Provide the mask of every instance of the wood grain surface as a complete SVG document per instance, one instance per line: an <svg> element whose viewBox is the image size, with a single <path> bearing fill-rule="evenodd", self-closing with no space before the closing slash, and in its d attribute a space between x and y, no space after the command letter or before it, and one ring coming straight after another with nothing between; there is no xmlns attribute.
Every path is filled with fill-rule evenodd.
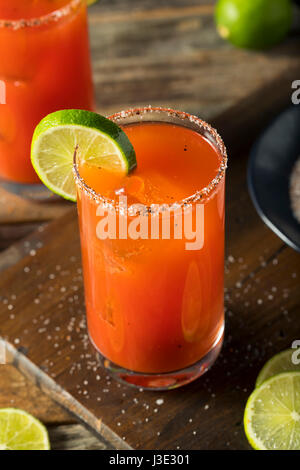
<svg viewBox="0 0 300 470"><path fill-rule="evenodd" d="M1 274L0 292L5 292L0 305L1 334L6 337L14 347L9 356L17 367L33 379L47 393L78 416L114 447L122 448L122 441L134 448L227 449L248 449L243 433L242 420L245 402L254 385L256 376L263 363L275 353L291 345L292 341L300 337L300 326L298 321L300 297L299 286L300 267L299 255L288 248L260 221L249 199L246 186L246 154L240 154L238 159L233 157L228 174L227 219L226 306L227 317L225 346L216 364L206 376L182 390L176 390L161 394L136 391L116 383L101 369L87 336L85 321L77 223L75 210L54 222L40 234L41 247L37 249L34 241L28 248L34 255L27 255L13 267Z"/></svg>
<svg viewBox="0 0 300 470"><path fill-rule="evenodd" d="M182 390L162 394L163 404L158 406L155 401L162 396L152 393L139 393L118 385L99 370L94 352L88 344L86 336L76 217L71 213L60 219L71 208L65 203L34 204L0 191L0 250L39 227L38 231L4 251L0 257L0 330L21 353L14 356L15 365L1 366L0 406L15 404L32 412L49 425L51 441L54 448L79 448L92 448L131 447L138 448L218 448L247 449L241 422L246 399L254 385L257 372L268 357L291 344L292 340L299 338L299 255L288 248L262 224L252 206L246 188L246 166L249 146L259 130L290 98L292 80L299 78L299 37L291 37L271 51L258 53L235 49L218 38L213 23L213 1L189 0L103 0L90 9L91 44L97 105L100 113L107 114L120 109L144 104L165 105L186 110L212 121L224 136L230 151L231 162L228 172L226 294L227 326L225 347L215 367L202 379ZM102 437L99 441L39 390L44 390L87 423ZM42 368L42 375L24 358L23 353ZM36 381L35 386L17 372L16 367ZM58 218L49 228L40 226L40 222ZM72 394L66 398L57 384ZM73 330L66 333L66 325Z"/></svg>

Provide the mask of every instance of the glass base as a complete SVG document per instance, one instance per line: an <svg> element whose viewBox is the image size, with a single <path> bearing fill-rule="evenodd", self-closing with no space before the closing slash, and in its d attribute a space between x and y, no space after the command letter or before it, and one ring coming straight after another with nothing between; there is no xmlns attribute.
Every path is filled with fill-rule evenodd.
<svg viewBox="0 0 300 470"><path fill-rule="evenodd" d="M127 385L141 389L146 390L158 391L169 390L177 388L187 384L195 380L204 374L213 364L217 358L222 347L224 336L224 327L223 325L218 336L218 337L210 351L196 363L186 368L172 372L162 373L144 373L134 372L123 368L113 363L102 355L96 347L97 355L103 367L108 371L111 376L120 382Z"/></svg>
<svg viewBox="0 0 300 470"><path fill-rule="evenodd" d="M16 183L0 179L0 187L6 191L13 194L23 198L28 199L39 202L43 202L44 201L48 202L55 201L61 199L59 196L53 193L46 187L42 184L28 184Z"/></svg>

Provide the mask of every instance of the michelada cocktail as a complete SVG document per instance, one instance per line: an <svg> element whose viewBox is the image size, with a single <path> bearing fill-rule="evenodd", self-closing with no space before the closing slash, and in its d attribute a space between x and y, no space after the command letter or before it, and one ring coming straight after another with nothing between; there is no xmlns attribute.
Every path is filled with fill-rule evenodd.
<svg viewBox="0 0 300 470"><path fill-rule="evenodd" d="M224 331L224 194L227 157L223 141L213 128L195 116L169 109L147 107L121 112L107 119L99 115L82 111L62 111L45 118L35 131L32 148L32 159L35 167L45 184L58 193L72 200L77 199L80 230L88 332L103 364L118 379L139 387L154 389L169 389L188 383L203 374L213 363L221 348ZM75 183L70 169L73 154Z"/></svg>
<svg viewBox="0 0 300 470"><path fill-rule="evenodd" d="M89 47L86 0L0 0L0 167L0 178L8 182L21 183L36 183L40 181L30 162L30 145L34 128L43 117L50 112L64 108L74 108L93 109L94 104Z"/></svg>
<svg viewBox="0 0 300 470"><path fill-rule="evenodd" d="M123 128L136 152L137 169L125 176L78 161L78 201L88 325L91 341L106 360L106 365L127 381L145 387L172 387L195 378L210 366L219 351L223 336L224 322L223 290L224 252L224 150L221 140L208 125L183 113L150 108L117 114L111 118ZM105 204L111 205L116 218L115 226L105 228ZM140 220L138 230L130 232L130 222L134 224L138 213L130 214L130 209L135 206L139 212ZM103 228L109 236L101 236L101 216L103 221ZM192 215L190 228L183 225L188 222L188 214ZM164 222L168 219L169 226L163 234ZM153 233L153 226L160 227ZM99 203L103 210L96 209ZM177 229L181 224L181 234Z"/></svg>

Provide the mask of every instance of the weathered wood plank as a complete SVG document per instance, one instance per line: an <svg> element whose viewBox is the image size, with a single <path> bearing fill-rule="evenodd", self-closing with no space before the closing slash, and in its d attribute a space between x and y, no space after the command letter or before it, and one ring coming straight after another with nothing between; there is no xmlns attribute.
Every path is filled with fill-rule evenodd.
<svg viewBox="0 0 300 470"><path fill-rule="evenodd" d="M106 450L110 448L103 442L99 439L100 438L95 436L81 425L76 425L63 425L52 427L54 426L48 427L50 441L52 450Z"/></svg>
<svg viewBox="0 0 300 470"><path fill-rule="evenodd" d="M176 8L182 10L189 7L194 6L206 6L210 5L213 6L217 0L121 0L102 0L91 7L89 11L90 11L91 17L97 13L103 13L101 14L116 12L116 13L123 12L129 14L133 11L146 11L155 9Z"/></svg>
<svg viewBox="0 0 300 470"><path fill-rule="evenodd" d="M242 99L254 93L290 68L299 67L300 60L298 56L299 42L298 38L291 38L268 53L247 51L234 48L220 39L215 29L212 13L212 5L189 2L184 5L179 2L173 7L170 2L164 3L171 8L167 9L157 3L153 8L130 8L125 4L119 9L100 3L90 14L91 44L98 109L103 113L109 113L129 107L148 104L163 105L185 110L209 119L223 111L227 110Z"/></svg>
<svg viewBox="0 0 300 470"><path fill-rule="evenodd" d="M40 222L36 223L24 223L18 225L14 224L0 225L0 252L4 250L17 241L25 237L32 232L37 229L40 224Z"/></svg>
<svg viewBox="0 0 300 470"><path fill-rule="evenodd" d="M47 425L59 423L71 424L76 422L74 418L46 395L41 393L40 389L30 381L13 366L9 364L10 365L0 365L0 408L12 407L17 408L21 408L32 414Z"/></svg>
<svg viewBox="0 0 300 470"><path fill-rule="evenodd" d="M0 365L0 408L12 407L16 408L20 408L32 414L47 426L49 433L51 448L54 450L101 450L108 448L107 443L98 436L96 437L82 425L76 423L76 419L68 412L61 407L51 399L13 366L9 365Z"/></svg>
<svg viewBox="0 0 300 470"><path fill-rule="evenodd" d="M9 193L2 188L0 188L0 224L21 223L27 223L39 221L47 221L59 217L67 210L71 207L71 203L61 200L56 200L50 203L38 203L23 199L15 195Z"/></svg>
<svg viewBox="0 0 300 470"><path fill-rule="evenodd" d="M169 3L164 5L156 6L152 4L152 8L132 8L114 11L114 9L104 10L103 6L98 12L95 9L90 16L92 24L97 23L107 23L109 22L120 23L128 21L145 21L158 19L183 18L193 15L212 15L214 10L214 5L210 4L188 4L184 6L180 5L173 5Z"/></svg>

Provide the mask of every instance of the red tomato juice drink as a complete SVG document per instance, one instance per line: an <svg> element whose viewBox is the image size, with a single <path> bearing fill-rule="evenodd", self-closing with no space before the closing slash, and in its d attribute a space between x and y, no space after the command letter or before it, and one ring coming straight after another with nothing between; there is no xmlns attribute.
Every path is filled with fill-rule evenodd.
<svg viewBox="0 0 300 470"><path fill-rule="evenodd" d="M80 108L90 110L94 107L87 20L86 0L0 0L0 179L16 183L38 183L39 179L32 167L30 160L30 147L33 131L38 122L48 113L63 108Z"/></svg>
<svg viewBox="0 0 300 470"><path fill-rule="evenodd" d="M124 129L136 152L137 167L125 177L78 161L75 166L87 316L89 335L105 366L119 379L136 386L153 389L169 389L188 383L203 374L214 362L221 348L224 329L224 193L227 158L224 144L215 130L199 119L182 112L150 107L115 114L111 119Z"/></svg>

